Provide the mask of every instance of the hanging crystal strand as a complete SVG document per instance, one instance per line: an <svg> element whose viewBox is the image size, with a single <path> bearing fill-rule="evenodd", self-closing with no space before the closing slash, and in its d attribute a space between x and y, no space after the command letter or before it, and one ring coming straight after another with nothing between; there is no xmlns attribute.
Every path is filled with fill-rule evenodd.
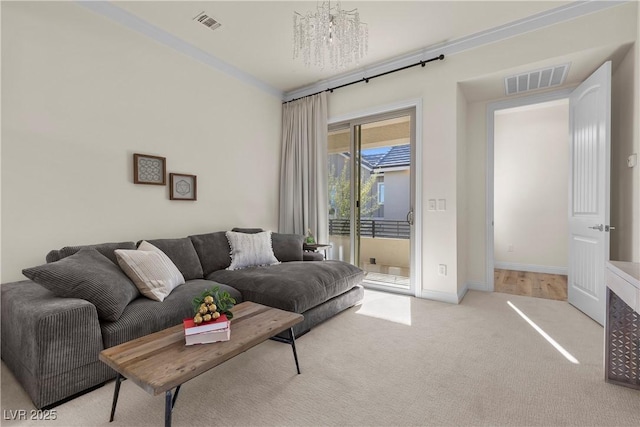
<svg viewBox="0 0 640 427"><path fill-rule="evenodd" d="M299 55L300 41L298 26L298 22L297 13L294 12L293 21L293 47L294 45L293 54L293 60L297 59L298 55Z"/></svg>
<svg viewBox="0 0 640 427"><path fill-rule="evenodd" d="M323 8L320 16L322 17L320 30L320 34L322 42L321 53L321 69L324 69L326 62L325 56L329 56L328 60L331 62L331 55L334 44L332 38L333 24L331 21L332 13L330 0L326 2L323 2Z"/></svg>

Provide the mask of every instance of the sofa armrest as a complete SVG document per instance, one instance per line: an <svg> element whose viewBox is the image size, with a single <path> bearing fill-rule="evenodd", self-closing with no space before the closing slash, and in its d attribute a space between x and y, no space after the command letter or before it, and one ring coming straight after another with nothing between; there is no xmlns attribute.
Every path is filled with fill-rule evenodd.
<svg viewBox="0 0 640 427"><path fill-rule="evenodd" d="M95 306L81 299L55 297L51 292L31 281L1 284L1 346L2 358L37 404L48 390L42 390L41 383L48 379L98 361L98 354L103 348L100 326Z"/></svg>
<svg viewBox="0 0 640 427"><path fill-rule="evenodd" d="M318 252L304 251L303 254L303 261L322 261L325 259L324 258L323 254Z"/></svg>

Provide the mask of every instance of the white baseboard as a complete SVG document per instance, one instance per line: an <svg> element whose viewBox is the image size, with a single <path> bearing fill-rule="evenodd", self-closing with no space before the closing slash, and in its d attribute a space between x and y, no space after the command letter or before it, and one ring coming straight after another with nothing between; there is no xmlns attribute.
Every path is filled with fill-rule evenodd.
<svg viewBox="0 0 640 427"><path fill-rule="evenodd" d="M484 291L488 291L488 287L487 284L479 282L467 282L466 285L467 289L472 290Z"/></svg>
<svg viewBox="0 0 640 427"><path fill-rule="evenodd" d="M567 267L549 266L545 266L529 264L524 264L504 262L494 262L494 268L500 269L531 272L537 273L558 274L563 275L567 275L568 269Z"/></svg>
<svg viewBox="0 0 640 427"><path fill-rule="evenodd" d="M421 294L421 298L427 299L454 304L459 304L459 297L457 293L456 294L445 292L436 291L428 290L423 290Z"/></svg>
<svg viewBox="0 0 640 427"><path fill-rule="evenodd" d="M459 304L462 300L468 291L468 285L465 283L463 287L464 288L459 289L458 292L458 299L457 303Z"/></svg>

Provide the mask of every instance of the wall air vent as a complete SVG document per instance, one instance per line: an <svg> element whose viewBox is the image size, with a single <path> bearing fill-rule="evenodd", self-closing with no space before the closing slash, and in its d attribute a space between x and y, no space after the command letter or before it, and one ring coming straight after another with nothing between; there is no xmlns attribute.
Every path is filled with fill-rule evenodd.
<svg viewBox="0 0 640 427"><path fill-rule="evenodd" d="M511 76L505 77L505 87L506 95L512 95L535 90L558 86L564 83L567 75L570 63L560 65Z"/></svg>
<svg viewBox="0 0 640 427"><path fill-rule="evenodd" d="M214 30L220 27L221 25L218 21L213 18L208 14L203 11L194 18L194 21L196 21L207 27L212 30Z"/></svg>

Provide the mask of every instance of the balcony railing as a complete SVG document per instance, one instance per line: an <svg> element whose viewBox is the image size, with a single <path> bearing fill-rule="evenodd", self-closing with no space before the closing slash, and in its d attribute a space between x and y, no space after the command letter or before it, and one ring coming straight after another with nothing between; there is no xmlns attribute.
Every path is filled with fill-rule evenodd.
<svg viewBox="0 0 640 427"><path fill-rule="evenodd" d="M407 221L395 220L361 219L359 226L359 233L361 237L382 238L387 238L410 239L410 226ZM350 235L350 219L329 219L329 235Z"/></svg>

